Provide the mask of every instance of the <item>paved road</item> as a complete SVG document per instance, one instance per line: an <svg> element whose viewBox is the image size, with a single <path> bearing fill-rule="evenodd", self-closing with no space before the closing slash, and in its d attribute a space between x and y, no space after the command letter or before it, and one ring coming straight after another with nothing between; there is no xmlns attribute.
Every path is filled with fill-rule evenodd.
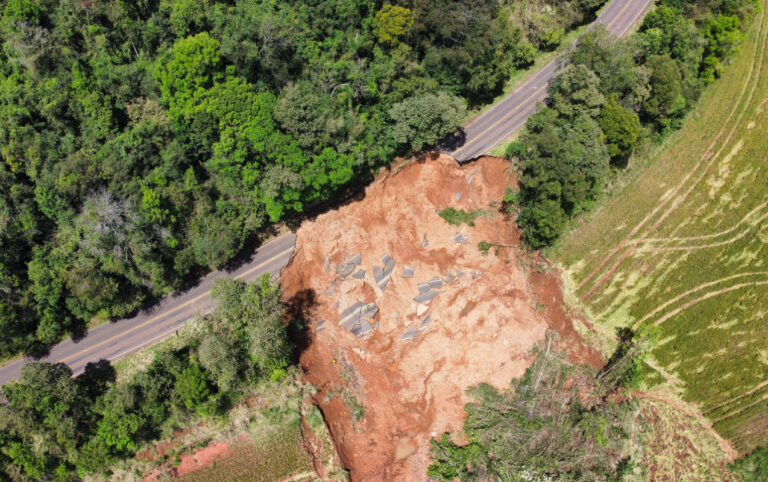
<svg viewBox="0 0 768 482"><path fill-rule="evenodd" d="M87 336L77 341L67 340L53 347L47 356L39 360L51 362L65 362L72 367L75 374L81 373L88 362L97 361L102 359L115 360L130 354L174 334L187 321L195 316L209 312L212 307L209 291L214 281L222 277L229 277L251 281L266 272L276 276L287 263L293 251L296 237L292 232L277 238L259 248L247 263L237 270L230 272L215 271L202 278L197 286L185 292L169 296L150 309L142 312L134 317L103 324L89 331ZM19 359L0 367L0 386L19 377L22 365L27 359Z"/></svg>
<svg viewBox="0 0 768 482"><path fill-rule="evenodd" d="M465 162L487 153L493 148L523 126L529 116L536 112L539 102L546 100L548 83L554 78L558 70L558 59L554 59L532 75L511 94L496 104L473 121L463 129L463 135L456 136L463 142L452 141L440 150L453 156L460 162ZM642 18L653 0L615 0L606 6L595 21L589 28L593 28L597 25L605 25L610 32L617 36L622 36L628 32L637 21Z"/></svg>
<svg viewBox="0 0 768 482"><path fill-rule="evenodd" d="M221 277L252 280L264 273L270 273L276 276L289 260L295 244L295 234L289 233L273 240L257 250L249 261L236 271L230 272L215 271L203 278L197 286L185 292L169 296L150 309L130 318L104 324L89 331L87 336L77 341L67 340L53 347L48 355L39 360L51 362L64 362L70 365L76 374L81 373L87 363L103 359L116 360L170 336L196 315L208 313L212 307L209 292L214 281ZM553 61L534 74L514 92L473 121L465 130L466 140L463 146L449 152L460 161L465 161L485 153L524 124L528 116L536 111L537 103L546 97L546 85L556 75L557 63ZM643 14L653 0L613 0L603 11L593 25L604 24L610 31L619 36L624 35ZM22 365L30 359L19 359L0 367L0 386L19 377Z"/></svg>

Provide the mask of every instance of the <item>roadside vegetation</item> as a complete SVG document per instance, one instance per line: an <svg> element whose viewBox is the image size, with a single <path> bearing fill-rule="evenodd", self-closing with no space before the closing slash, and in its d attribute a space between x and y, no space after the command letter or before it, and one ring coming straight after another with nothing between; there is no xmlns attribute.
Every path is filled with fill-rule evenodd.
<svg viewBox="0 0 768 482"><path fill-rule="evenodd" d="M15 480L69 479L94 474L106 474L155 441L171 437L176 431L193 427L202 419L214 424L226 423L231 409L239 413L238 406L250 395L273 391L282 393L281 384L295 385L295 374L290 366L291 349L278 289L266 276L258 283L248 284L241 281L223 280L214 285L213 296L219 306L212 314L197 322L194 331L186 336L183 344L170 344L157 352L147 366L120 377L108 362L90 364L84 373L73 378L71 369L62 363L33 362L24 365L20 380L1 389L9 404L0 406L0 475ZM265 403L263 413L255 409L245 422L260 425L265 429L275 426L278 433L291 428L296 433L299 423L299 402L287 403L282 394L277 405Z"/></svg>
<svg viewBox="0 0 768 482"><path fill-rule="evenodd" d="M647 139L658 142L680 127L686 115L698 100L702 89L722 74L722 65L732 54L743 37L742 25L747 25L757 6L748 0L694 2L661 0L656 8L647 14L637 33L617 41L603 27L585 33L567 59L568 64L550 85L548 105L529 119L518 141L511 142L506 149L507 156L518 160L521 168L519 225L524 229L526 242L533 248L549 246L559 238L573 217L592 208L604 189L612 170L624 168L633 152Z"/></svg>
<svg viewBox="0 0 768 482"><path fill-rule="evenodd" d="M764 1L729 66L722 69L721 79L705 90L699 103L688 115L679 131L668 136L660 147L650 149L651 157L636 160L645 166L626 181L626 185L566 235L549 253L563 268L574 300L588 312L598 328L609 334L617 327L658 326L660 340L651 351L652 362L657 369L648 382L664 384L698 407L721 435L731 441L739 455L755 454L737 466L741 472L762 463L768 438L768 370L768 337L765 300L768 296L768 193L766 189L767 115L768 78L765 74L767 24Z"/></svg>
<svg viewBox="0 0 768 482"><path fill-rule="evenodd" d="M540 53L557 48L566 32L592 19L603 0L554 1L550 0L415 0L390 3L337 0L279 2L166 0L146 2L51 0L1 0L0 5L0 297L0 359L44 347L95 322L126 315L151 300L171 292L212 267L221 267L274 224L331 200L401 154L427 147L459 126L467 108L483 104L497 95L513 72L529 67Z"/></svg>

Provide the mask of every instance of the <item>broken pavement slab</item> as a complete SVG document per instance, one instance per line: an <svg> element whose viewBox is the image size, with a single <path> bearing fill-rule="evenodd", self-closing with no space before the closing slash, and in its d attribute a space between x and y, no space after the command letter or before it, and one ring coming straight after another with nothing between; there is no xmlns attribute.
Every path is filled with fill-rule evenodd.
<svg viewBox="0 0 768 482"><path fill-rule="evenodd" d="M407 330L401 338L402 341L412 340L419 331L417 327L412 327Z"/></svg>
<svg viewBox="0 0 768 482"><path fill-rule="evenodd" d="M429 291L429 292L418 295L412 299L417 303L421 303L423 304L427 303L441 293L441 291Z"/></svg>
<svg viewBox="0 0 768 482"><path fill-rule="evenodd" d="M360 338L368 334L373 330L373 326L366 320L360 320L349 328L350 332L357 337Z"/></svg>
<svg viewBox="0 0 768 482"><path fill-rule="evenodd" d="M431 313L428 313L423 319L421 325L419 326L418 331L422 331L427 328L427 327L431 321Z"/></svg>
<svg viewBox="0 0 768 482"><path fill-rule="evenodd" d="M337 267L337 274L339 279L343 280L355 271L362 261L362 257L361 253L356 253L350 257L345 261Z"/></svg>
<svg viewBox="0 0 768 482"><path fill-rule="evenodd" d="M345 330L352 331L356 326L358 330L362 320L372 319L378 312L378 306L374 303L356 302L341 312L339 323Z"/></svg>
<svg viewBox="0 0 768 482"><path fill-rule="evenodd" d="M381 258L384 267L374 266L373 269L374 278L378 287L383 291L387 286L391 278L391 276L395 266L395 260L388 254L384 254Z"/></svg>
<svg viewBox="0 0 768 482"><path fill-rule="evenodd" d="M457 244L467 244L468 242L468 238L458 231L455 236L451 239Z"/></svg>
<svg viewBox="0 0 768 482"><path fill-rule="evenodd" d="M442 288L443 280L439 277L434 277L427 282L431 288L438 289Z"/></svg>

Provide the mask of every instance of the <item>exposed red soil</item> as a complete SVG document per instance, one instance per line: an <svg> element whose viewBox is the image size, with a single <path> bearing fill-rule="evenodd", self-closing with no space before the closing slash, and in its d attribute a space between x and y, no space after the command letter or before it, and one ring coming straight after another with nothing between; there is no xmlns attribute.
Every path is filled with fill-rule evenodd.
<svg viewBox="0 0 768 482"><path fill-rule="evenodd" d="M520 233L514 222L501 212L498 205L507 186L516 183L507 160L487 157L461 167L450 156L417 162L381 176L366 189L365 197L303 224L298 231L295 255L280 276L284 297L296 316L303 316L312 334L300 361L308 380L321 389L315 398L326 419L342 461L353 480L424 480L429 462L429 439L448 431L459 437L464 417L463 406L470 401L465 389L484 381L503 389L531 364L530 351L550 327L557 330L573 361L601 364L599 354L583 345L572 325L573 314L564 309L557 272L546 270L533 274L532 263L544 268L542 259L526 255L519 246ZM376 303L379 310L372 322L380 325L369 334L359 339L339 325L341 311L359 301ZM452 226L438 216L439 211L448 207L466 211L481 210L488 214L475 220L474 226ZM412 299L420 293L417 285L437 276L444 278L441 293L428 303L418 304ZM361 253L365 278L337 277L338 267L356 253ZM384 291L375 283L372 266L381 266L385 253L395 260L395 269ZM428 312L432 321L411 340L401 340L408 328L419 327ZM481 241L503 244L497 254L494 248L484 257L476 245ZM350 407L354 399L365 408L365 416L355 422ZM416 270L412 278L402 277L406 265ZM452 239L459 232L468 239L465 245ZM323 331L313 332L324 319Z"/></svg>
<svg viewBox="0 0 768 482"><path fill-rule="evenodd" d="M151 461L161 459L176 445L178 439L192 431L196 427L190 427L186 429L174 432L172 439L160 442L156 444L152 447L137 453L135 457L140 460L146 460ZM202 422L195 425L198 426L202 425Z"/></svg>
<svg viewBox="0 0 768 482"><path fill-rule="evenodd" d="M178 465L172 467L167 464L156 468L149 473L144 475L144 482L151 482L163 480L169 477L178 477L198 471L207 467L218 461L225 459L231 455L231 443L227 441L218 441L210 444L191 453L185 454L180 457L180 461ZM167 442L162 445L166 451L173 446L174 442ZM243 441L247 440L246 435L241 435L239 440Z"/></svg>

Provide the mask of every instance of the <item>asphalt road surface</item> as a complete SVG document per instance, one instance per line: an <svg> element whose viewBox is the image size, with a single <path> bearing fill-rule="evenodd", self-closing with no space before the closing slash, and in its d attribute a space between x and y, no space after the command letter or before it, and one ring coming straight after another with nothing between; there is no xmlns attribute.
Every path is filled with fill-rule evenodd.
<svg viewBox="0 0 768 482"><path fill-rule="evenodd" d="M295 234L289 233L277 238L259 248L248 262L233 272L215 271L201 279L198 285L187 291L168 296L151 308L133 317L103 324L91 330L81 339L64 341L53 347L48 355L38 360L50 362L65 362L79 375L88 363L103 360L115 361L172 335L189 320L211 310L210 288L215 280L223 276L250 281L267 272L277 276L283 267L287 265L295 245ZM546 87L557 71L557 64L554 60L531 76L515 91L477 118L465 128L463 145L447 152L460 161L466 161L484 154L523 125L528 117L537 110L537 103L546 99ZM653 0L612 0L592 25L603 24L617 36L624 35L642 16ZM18 378L24 363L31 360L27 358L12 361L0 367L0 385Z"/></svg>
<svg viewBox="0 0 768 482"><path fill-rule="evenodd" d="M116 360L137 351L172 335L188 321L198 315L205 314L211 310L210 288L216 279L226 277L251 281L266 273L277 276L282 268L287 265L294 248L296 236L292 233L287 233L265 244L256 251L249 261L233 272L215 271L202 278L197 286L184 292L168 296L151 308L133 317L103 324L89 331L85 337L77 341L68 340L60 343L52 348L47 356L38 360L50 362L66 362L77 375L83 371L87 363L102 360ZM22 365L31 359L18 359L0 367L0 384L4 384L19 377Z"/></svg>
<svg viewBox="0 0 768 482"><path fill-rule="evenodd" d="M524 125L528 117L537 111L539 103L546 99L548 85L558 72L558 59L554 59L539 70L529 76L527 80L512 93L479 116L463 129L463 132L453 137L440 150L453 156L460 162L465 162L487 153ZM637 21L642 18L653 0L615 0L608 4L589 28L599 25L604 25L613 34L620 37L627 33Z"/></svg>

